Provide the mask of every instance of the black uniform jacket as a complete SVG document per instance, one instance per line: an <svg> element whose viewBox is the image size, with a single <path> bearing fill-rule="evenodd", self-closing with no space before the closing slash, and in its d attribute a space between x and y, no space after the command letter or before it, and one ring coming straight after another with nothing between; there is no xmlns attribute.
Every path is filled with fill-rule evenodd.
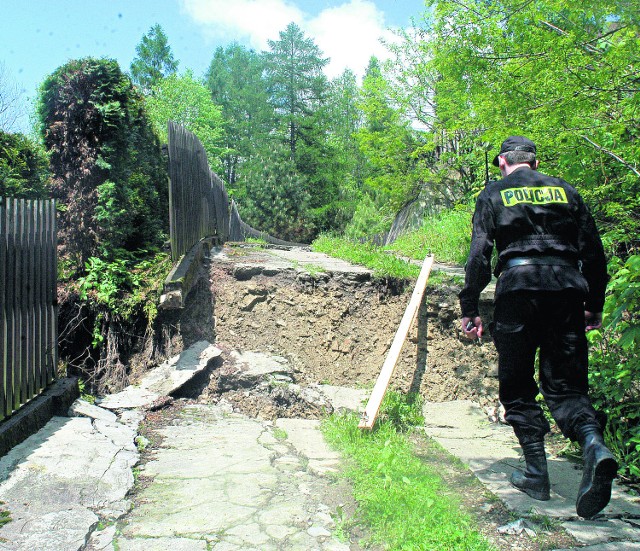
<svg viewBox="0 0 640 551"><path fill-rule="evenodd" d="M602 244L593 218L577 191L565 181L545 175L527 167L516 170L501 180L489 183L478 196L473 219L472 240L466 270L465 285L459 296L463 317L477 317L479 295L491 279L491 258L494 242L499 255L494 275L499 276L496 288L496 295L518 290L539 290L552 291L572 288L584 293L586 310L596 313L602 311L607 280L606 263ZM561 257L575 266L559 265L527 265L504 268L506 261L513 257Z"/></svg>

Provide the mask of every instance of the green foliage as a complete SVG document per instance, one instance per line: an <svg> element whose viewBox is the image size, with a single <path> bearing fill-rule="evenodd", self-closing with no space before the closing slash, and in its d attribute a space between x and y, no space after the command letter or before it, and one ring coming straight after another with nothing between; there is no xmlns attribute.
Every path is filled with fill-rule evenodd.
<svg viewBox="0 0 640 551"><path fill-rule="evenodd" d="M223 171L221 175L232 190L236 190L243 162L256 155L256 149L272 140L270 135L275 123L275 113L268 101L267 83L263 77L264 68L264 60L263 56L236 43L224 47L217 48L206 75L206 84L211 93L212 102L221 107L225 134L225 150L222 157Z"/></svg>
<svg viewBox="0 0 640 551"><path fill-rule="evenodd" d="M592 0L576 5L563 0L540 0L524 3L515 0L458 2L454 0L432 0L426 4L430 10L421 33L406 38L406 52L414 53L416 64L403 74L407 93L422 91L433 105L430 129L440 136L436 143L458 161L466 158L467 171L476 171L475 181L481 181L480 169L487 148L494 154L502 140L510 134L524 134L536 141L542 170L561 177L578 186L593 209L612 251L625 256L637 244L640 227L638 200L640 188L640 156L638 123L638 63L640 59L640 20L631 13L625 0L606 2Z"/></svg>
<svg viewBox="0 0 640 551"><path fill-rule="evenodd" d="M410 393L405 395L394 391L388 391L384 397L376 423L390 423L398 432L407 432L418 426L424 425L424 417L422 413L423 399L418 393Z"/></svg>
<svg viewBox="0 0 640 551"><path fill-rule="evenodd" d="M345 475L353 481L354 495L359 505L354 521L369 528L371 541L363 543L379 544L389 549L400 550L462 549L479 551L493 549L479 533L471 518L459 507L459 501L444 484L440 476L414 455L413 447L407 437L393 424L392 419L399 421L401 427L420 419L414 414L420 405L400 395L391 394L381 408L383 418L371 432L358 430L358 419L356 414L334 415L323 424L323 432L329 442L352 461Z"/></svg>
<svg viewBox="0 0 640 551"><path fill-rule="evenodd" d="M10 522L13 520L10 511L4 508L5 503L4 502L0 502L0 527L1 527Z"/></svg>
<svg viewBox="0 0 640 551"><path fill-rule="evenodd" d="M374 271L374 276L379 278L390 277L401 279L418 278L420 267L385 253L379 248L369 243L362 243L351 241L346 239L322 235L312 242L312 247L314 251L322 252L331 256L344 259L354 263L360 264Z"/></svg>
<svg viewBox="0 0 640 551"><path fill-rule="evenodd" d="M80 270L91 256L108 256L121 247L131 251L159 245L168 224L166 169L157 138L153 133L140 96L114 60L86 58L71 61L59 68L45 80L41 88L38 109L44 144L50 156L50 165L53 176L53 189L61 207L59 230L63 256L68 256Z"/></svg>
<svg viewBox="0 0 640 551"><path fill-rule="evenodd" d="M157 313L157 306L164 279L171 268L170 255L159 253L138 261L121 258L111 261L95 257L90 257L85 266L85 275L77 280L80 299L88 303L97 314L93 334L93 347L101 346L104 339L101 328L105 317L127 321L131 321L135 315L142 312L146 318L148 326L152 325Z"/></svg>
<svg viewBox="0 0 640 551"><path fill-rule="evenodd" d="M87 386L85 380L79 377L78 382L78 388L81 399L91 404L94 404L96 400L96 397L88 392Z"/></svg>
<svg viewBox="0 0 640 551"><path fill-rule="evenodd" d="M426 218L423 225L419 230L401 235L391 244L384 248L393 251L407 257L422 260L428 254L433 254L437 262L451 263L460 265L464 264L468 255L471 237L471 220L473 207L467 203L466 205L459 205L452 209L442 211L437 215Z"/></svg>
<svg viewBox="0 0 640 551"><path fill-rule="evenodd" d="M358 239L362 237L371 237L388 231L393 221L394 214L387 203L377 204L369 193L365 193L358 204L351 220L345 229L345 236L351 239Z"/></svg>
<svg viewBox="0 0 640 551"><path fill-rule="evenodd" d="M399 210L407 201L417 195L419 187L413 154L418 145L407 121L402 114L389 100L389 83L383 75L374 57L363 82L361 99L358 105L363 114L364 124L355 134L361 151L367 161L368 168L365 180L366 185L379 195L381 201L387 203L394 212Z"/></svg>
<svg viewBox="0 0 640 551"><path fill-rule="evenodd" d="M45 198L49 197L48 178L48 161L44 152L40 146L27 137L20 134L11 134L0 131L0 196L30 199Z"/></svg>
<svg viewBox="0 0 640 551"><path fill-rule="evenodd" d="M209 91L206 86L194 78L192 73L188 72L181 76L174 74L161 80L153 87L151 96L147 98L146 104L149 115L156 132L163 142L167 143L168 121L170 120L183 126L194 133L201 142L207 154L207 159L212 170L219 171L221 167L220 159L225 150L223 143L223 122L220 108L213 103Z"/></svg>
<svg viewBox="0 0 640 551"><path fill-rule="evenodd" d="M279 40L268 42L270 50L265 52L266 76L271 101L280 120L282 142L289 148L292 160L298 161L297 152L299 141L312 143L313 138L310 134L314 127L308 121L318 109L325 96L328 86L323 70L329 60L321 57L322 53L311 38L307 38L299 27L294 23L290 23L285 30L279 33Z"/></svg>
<svg viewBox="0 0 640 551"><path fill-rule="evenodd" d="M246 196L239 204L240 214L246 223L277 238L297 242L305 242L310 238L312 229L306 215L309 197L305 190L304 180L297 173L294 166L285 149L280 146L268 156L251 159L246 166L241 179L241 185L246 191Z"/></svg>
<svg viewBox="0 0 640 551"><path fill-rule="evenodd" d="M608 415L606 439L620 462L621 473L629 479L640 480L640 384L640 278L640 255L632 255L624 264L615 258L611 265L613 275L608 288L608 294L605 305L603 330L590 332L589 336L592 346L590 373L590 385L595 407Z"/></svg>
<svg viewBox="0 0 640 551"><path fill-rule="evenodd" d="M178 62L174 60L173 56L167 37L162 28L159 24L155 24L150 29L147 34L143 36L140 43L136 47L136 52L137 56L130 65L132 79L134 83L140 86L146 94L156 85L165 78L176 73L178 66Z"/></svg>

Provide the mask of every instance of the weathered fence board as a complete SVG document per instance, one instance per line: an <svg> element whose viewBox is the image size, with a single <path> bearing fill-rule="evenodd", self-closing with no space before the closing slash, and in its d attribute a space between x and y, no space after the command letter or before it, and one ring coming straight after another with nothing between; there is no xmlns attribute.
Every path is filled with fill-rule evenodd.
<svg viewBox="0 0 640 551"><path fill-rule="evenodd" d="M263 239L268 242L281 245L300 245L271 237L266 233L252 228L240 219L237 209L230 202L228 193L223 182L209 167L204 147L195 135L171 120L168 125L169 175L170 236L172 259L175 263L205 237L215 237L221 243L231 240L236 241L244 241L246 237L254 237Z"/></svg>
<svg viewBox="0 0 640 551"><path fill-rule="evenodd" d="M57 361L56 256L56 223L54 202L6 198L0 198L0 419L5 418L34 397L55 378Z"/></svg>

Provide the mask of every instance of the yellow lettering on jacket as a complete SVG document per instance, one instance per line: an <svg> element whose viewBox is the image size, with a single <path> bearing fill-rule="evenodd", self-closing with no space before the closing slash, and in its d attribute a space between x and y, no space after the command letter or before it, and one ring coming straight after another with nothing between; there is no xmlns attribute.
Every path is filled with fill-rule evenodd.
<svg viewBox="0 0 640 551"><path fill-rule="evenodd" d="M562 187L548 186L543 187L522 187L505 189L500 192L504 205L510 207L522 203L535 204L568 203L567 197L565 191Z"/></svg>

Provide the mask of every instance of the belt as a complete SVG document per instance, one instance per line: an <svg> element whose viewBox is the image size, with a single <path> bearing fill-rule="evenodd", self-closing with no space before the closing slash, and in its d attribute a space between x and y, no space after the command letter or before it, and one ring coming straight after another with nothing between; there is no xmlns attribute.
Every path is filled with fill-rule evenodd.
<svg viewBox="0 0 640 551"><path fill-rule="evenodd" d="M518 266L533 265L565 266L569 267L578 268L578 263L564 257L556 256L533 256L529 257L514 257L507 260L504 265L503 269L507 269Z"/></svg>

